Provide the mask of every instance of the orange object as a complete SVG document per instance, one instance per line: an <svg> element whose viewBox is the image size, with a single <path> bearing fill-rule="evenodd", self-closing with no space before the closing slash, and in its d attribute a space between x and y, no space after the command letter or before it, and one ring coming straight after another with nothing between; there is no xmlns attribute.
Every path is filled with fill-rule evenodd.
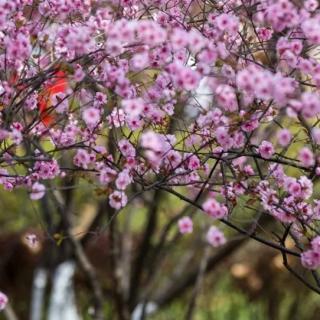
<svg viewBox="0 0 320 320"><path fill-rule="evenodd" d="M64 71L59 70L54 73L54 78L50 83L46 84L43 90L39 93L38 104L38 108L40 112L40 116L42 123L47 126L51 124L54 118L54 116L50 114L47 114L47 110L51 105L51 97L55 94L59 93L63 93L68 89L68 84L66 75ZM17 72L13 71L10 76L8 82L11 86L15 86L19 79ZM23 86L17 87L23 89Z"/></svg>
<svg viewBox="0 0 320 320"><path fill-rule="evenodd" d="M54 116L50 114L47 114L47 110L51 105L50 106L51 102L50 103L51 97L55 94L60 93L64 93L67 89L68 88L68 84L66 75L64 71L59 70L54 74L54 78L52 82L46 85L39 95L39 108L41 120L46 126L51 124L54 118Z"/></svg>

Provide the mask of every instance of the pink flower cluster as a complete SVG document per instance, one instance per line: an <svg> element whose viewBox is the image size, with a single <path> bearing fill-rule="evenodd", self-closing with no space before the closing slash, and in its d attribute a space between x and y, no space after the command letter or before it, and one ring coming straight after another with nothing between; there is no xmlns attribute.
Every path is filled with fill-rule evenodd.
<svg viewBox="0 0 320 320"><path fill-rule="evenodd" d="M221 219L227 216L228 212L228 210L226 206L222 205L212 197L204 202L202 207L205 212L212 217L216 219Z"/></svg>
<svg viewBox="0 0 320 320"><path fill-rule="evenodd" d="M320 236L316 236L311 242L311 249L308 250L303 252L301 256L301 262L304 267L314 270L320 267Z"/></svg>
<svg viewBox="0 0 320 320"><path fill-rule="evenodd" d="M208 216L230 224L242 208L269 215L275 223L290 225L300 243L309 243L309 232L319 231L320 204L316 190L320 173L320 63L317 58L320 42L320 12L318 1L261 0L243 1L219 1L209 7L206 1L158 1L13 0L0 2L0 183L7 192L23 187L33 201L49 197L67 181L75 180L75 189L79 179L105 197L113 210L121 210L138 194L156 190L169 192L191 203L206 196L201 208ZM303 264L314 269L317 250L313 241L310 250L303 253ZM226 240L220 231L212 227L207 234L208 241L215 247ZM184 217L177 223L181 233L190 233L193 229L192 218Z"/></svg>
<svg viewBox="0 0 320 320"><path fill-rule="evenodd" d="M218 247L226 243L226 240L224 235L223 232L216 227L215 226L211 226L208 231L206 237L207 241L210 245L214 247Z"/></svg>
<svg viewBox="0 0 320 320"><path fill-rule="evenodd" d="M180 233L184 234L188 234L193 232L193 223L191 218L189 217L184 217L180 219L179 218L178 225Z"/></svg>

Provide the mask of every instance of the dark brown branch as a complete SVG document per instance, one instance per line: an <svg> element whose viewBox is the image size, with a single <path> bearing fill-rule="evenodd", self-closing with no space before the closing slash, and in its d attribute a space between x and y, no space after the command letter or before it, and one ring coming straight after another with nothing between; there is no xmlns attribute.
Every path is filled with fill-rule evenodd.
<svg viewBox="0 0 320 320"><path fill-rule="evenodd" d="M155 190L152 199L150 203L148 212L147 217L148 215L148 221L143 235L142 240L138 249L138 254L136 259L134 263L133 270L131 275L129 295L129 304L131 308L134 308L135 303L137 299L139 288L140 281L143 271L145 267L144 263L148 255L150 249L151 243L151 239L153 235L156 228L159 202L161 197L161 190Z"/></svg>
<svg viewBox="0 0 320 320"><path fill-rule="evenodd" d="M247 236L257 241L282 252L282 251L294 256L299 257L300 257L300 253L289 249L282 246L273 242L267 240L258 236L253 233L246 230L242 228L237 226L228 220L224 219L220 219L220 221L235 230L242 234ZM159 187L162 189L174 195L182 200L191 204L198 208L198 209L203 210L201 206L193 201L187 198L175 191L171 189L164 187Z"/></svg>
<svg viewBox="0 0 320 320"><path fill-rule="evenodd" d="M285 252L281 252L282 254L283 260L283 264L289 272L290 272L298 279L307 287L313 291L319 294L320 294L320 289L319 289L310 283L301 275L291 267L288 261L287 256Z"/></svg>

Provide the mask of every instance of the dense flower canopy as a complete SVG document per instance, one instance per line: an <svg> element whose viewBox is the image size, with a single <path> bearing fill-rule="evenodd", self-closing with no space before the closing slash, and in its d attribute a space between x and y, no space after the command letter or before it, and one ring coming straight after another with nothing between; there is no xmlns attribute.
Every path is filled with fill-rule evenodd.
<svg viewBox="0 0 320 320"><path fill-rule="evenodd" d="M260 0L199 1L185 0L115 0L105 1L83 0L0 0L0 182L6 190L27 189L32 200L38 200L59 187L60 181L76 174L96 188L103 190L112 208L120 211L137 193L159 188L195 205L214 219L218 219L239 231L277 248L283 253L300 257L305 268L314 269L320 267L319 223L320 215L320 201L316 188L320 174L319 146L320 142L320 62L318 58L320 41L320 14L318 1ZM283 228L283 237L269 242L237 226L233 219L239 205L245 203L246 210L253 210L255 224L262 214L276 220ZM207 235L209 243L217 247L226 241L220 230L212 226ZM178 223L182 233L192 233L192 219L186 218ZM288 236L294 241L296 250L285 248Z"/></svg>

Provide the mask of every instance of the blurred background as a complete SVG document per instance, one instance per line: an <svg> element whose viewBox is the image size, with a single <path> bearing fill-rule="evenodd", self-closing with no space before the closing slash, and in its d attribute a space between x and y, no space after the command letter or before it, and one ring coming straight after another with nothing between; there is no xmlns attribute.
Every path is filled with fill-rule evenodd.
<svg viewBox="0 0 320 320"><path fill-rule="evenodd" d="M283 267L282 257L278 252L232 232L222 225L218 225L225 233L228 238L227 244L219 248L209 247L205 240L205 232L212 223L210 219L181 201L157 191L133 199L128 207L116 214L108 207L103 190L97 189L78 176L76 187L59 193L66 199L72 199L68 213L72 226L70 234L66 234L62 218L49 198L36 202L30 201L27 193L23 190L12 193L1 191L0 212L0 290L8 295L13 314L1 313L0 319L69 319L98 319L97 308L101 319L151 319L155 320L174 319L200 319L229 320L237 319L272 320L317 319L320 311L320 297L307 288ZM189 235L178 234L177 219L186 214L194 218L194 232ZM236 217L244 223L250 220L249 212L240 207ZM278 226L265 224L267 229L258 228L261 233L270 235ZM298 260L290 262L303 273Z"/></svg>

